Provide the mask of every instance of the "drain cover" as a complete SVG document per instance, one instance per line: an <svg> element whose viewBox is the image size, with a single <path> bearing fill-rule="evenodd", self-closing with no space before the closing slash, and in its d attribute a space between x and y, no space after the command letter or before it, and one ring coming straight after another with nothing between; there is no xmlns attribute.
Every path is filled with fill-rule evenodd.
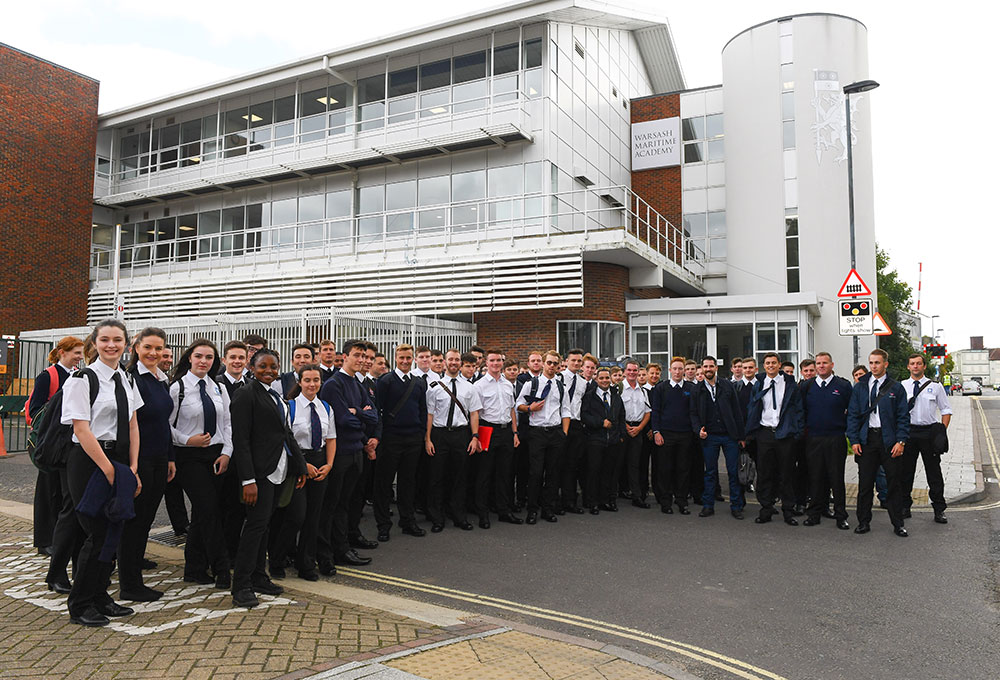
<svg viewBox="0 0 1000 680"><path fill-rule="evenodd" d="M157 543L174 547L180 547L184 545L186 536L176 536L172 528L169 528L149 534L149 540L153 541Z"/></svg>

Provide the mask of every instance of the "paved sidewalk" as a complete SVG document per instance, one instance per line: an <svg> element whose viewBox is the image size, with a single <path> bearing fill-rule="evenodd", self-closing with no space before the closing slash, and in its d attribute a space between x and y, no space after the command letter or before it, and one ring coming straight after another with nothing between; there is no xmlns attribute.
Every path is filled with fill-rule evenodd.
<svg viewBox="0 0 1000 680"><path fill-rule="evenodd" d="M312 583L291 579L282 580L287 592L281 597L261 596L261 606L252 610L233 608L228 592L183 582L179 550L150 543L150 556L160 564L157 570L146 573L146 583L167 593L156 603L125 603L135 607L135 615L114 620L109 627L93 629L70 624L64 597L48 591L43 580L49 559L38 555L31 542L30 506L0 500L0 678L111 679L181 678L187 680L229 680L325 678L440 679L565 679L643 680L667 677L662 671L669 668L650 659L586 640L534 631L513 631L508 625L401 598L323 581ZM668 677L689 677L677 670ZM339 600L341 594L355 603Z"/></svg>

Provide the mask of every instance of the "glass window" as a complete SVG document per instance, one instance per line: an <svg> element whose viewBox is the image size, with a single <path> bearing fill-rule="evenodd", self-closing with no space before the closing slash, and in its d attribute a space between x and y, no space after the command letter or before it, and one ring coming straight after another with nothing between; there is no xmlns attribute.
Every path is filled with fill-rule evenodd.
<svg viewBox="0 0 1000 680"><path fill-rule="evenodd" d="M454 202L481 199L486 195L486 172L482 170L463 173L457 173L452 176L452 194Z"/></svg>
<svg viewBox="0 0 1000 680"><path fill-rule="evenodd" d="M159 148L170 148L178 145L179 141L180 126L175 124L165 127L160 130L160 144Z"/></svg>
<svg viewBox="0 0 1000 680"><path fill-rule="evenodd" d="M188 215L183 215L178 218L178 237L181 238L196 236L198 229L198 214L190 214Z"/></svg>
<svg viewBox="0 0 1000 680"><path fill-rule="evenodd" d="M296 198L285 199L271 202L271 221L273 225L292 224L296 222Z"/></svg>
<svg viewBox="0 0 1000 680"><path fill-rule="evenodd" d="M798 236L798 215L791 215L785 217L786 232L786 236Z"/></svg>
<svg viewBox="0 0 1000 680"><path fill-rule="evenodd" d="M779 323L777 331L778 344L777 348L779 352L794 351L798 351L797 336L797 323Z"/></svg>
<svg viewBox="0 0 1000 680"><path fill-rule="evenodd" d="M564 356L570 348L581 348L586 353L592 353L599 356L599 346L598 323L591 321L559 321L557 325L558 351Z"/></svg>
<svg viewBox="0 0 1000 680"><path fill-rule="evenodd" d="M324 138L326 125L326 115L316 115L309 117L300 119L300 143L316 141Z"/></svg>
<svg viewBox="0 0 1000 680"><path fill-rule="evenodd" d="M201 133L201 120L195 120L182 123L180 127L180 139L181 143L187 143L199 141Z"/></svg>
<svg viewBox="0 0 1000 680"><path fill-rule="evenodd" d="M686 235L692 238L702 238L707 234L706 229L707 221L705 212L695 214L686 214L683 218L685 231Z"/></svg>
<svg viewBox="0 0 1000 680"><path fill-rule="evenodd" d="M524 41L524 69L530 69L542 66L542 40L540 38Z"/></svg>
<svg viewBox="0 0 1000 680"><path fill-rule="evenodd" d="M792 120L795 118L794 103L794 91L786 91L781 94L781 98L782 120Z"/></svg>
<svg viewBox="0 0 1000 680"><path fill-rule="evenodd" d="M514 196L523 194L523 173L521 165L514 165L497 168L491 168L488 172L488 188L490 197Z"/></svg>
<svg viewBox="0 0 1000 680"><path fill-rule="evenodd" d="M726 215L725 211L715 211L707 214L708 231L708 235L713 237L724 236L726 235Z"/></svg>
<svg viewBox="0 0 1000 680"><path fill-rule="evenodd" d="M412 208L416 206L417 191L417 182L415 180L386 184L386 210L402 210Z"/></svg>
<svg viewBox="0 0 1000 680"><path fill-rule="evenodd" d="M707 330L705 326L696 326L688 327L675 325L672 329L672 351L674 355L682 356L700 362L707 354Z"/></svg>
<svg viewBox="0 0 1000 680"><path fill-rule="evenodd" d="M794 89L794 68L792 64L782 64L780 67L780 78L783 90L790 90Z"/></svg>
<svg viewBox="0 0 1000 680"><path fill-rule="evenodd" d="M274 118L276 122L282 122L292 120L295 116L294 95L274 100Z"/></svg>
<svg viewBox="0 0 1000 680"><path fill-rule="evenodd" d="M543 73L540 69L536 69L525 72L525 86L524 93L530 98L541 96L543 89Z"/></svg>
<svg viewBox="0 0 1000 680"><path fill-rule="evenodd" d="M705 156L702 142L684 143L684 163L690 163L701 162L705 160Z"/></svg>
<svg viewBox="0 0 1000 680"><path fill-rule="evenodd" d="M682 139L686 141L705 139L705 119L700 116L696 117L682 119Z"/></svg>
<svg viewBox="0 0 1000 680"><path fill-rule="evenodd" d="M273 102L269 101L264 103L256 104L250 107L249 121L251 129L273 124Z"/></svg>
<svg viewBox="0 0 1000 680"><path fill-rule="evenodd" d="M519 44L512 44L494 48L493 55L494 61L493 70L493 74L497 75L514 72L518 70L518 62Z"/></svg>
<svg viewBox="0 0 1000 680"><path fill-rule="evenodd" d="M365 104L380 101L385 99L385 82L386 78L384 74L381 74L357 80L358 104Z"/></svg>
<svg viewBox="0 0 1000 680"><path fill-rule="evenodd" d="M416 115L415 111L417 99L415 95L396 99L390 100L388 109L389 115L389 124L397 123L415 119Z"/></svg>
<svg viewBox="0 0 1000 680"><path fill-rule="evenodd" d="M537 193L544 192L544 161L539 161L524 164L524 179L525 193Z"/></svg>
<svg viewBox="0 0 1000 680"><path fill-rule="evenodd" d="M485 51L464 55L456 56L453 61L454 78L453 81L456 84L478 79L485 78L487 61Z"/></svg>
<svg viewBox="0 0 1000 680"><path fill-rule="evenodd" d="M458 85L453 88L454 113L461 113L460 112L487 108L488 83L485 79Z"/></svg>
<svg viewBox="0 0 1000 680"><path fill-rule="evenodd" d="M205 139L215 137L218 133L218 121L216 115L211 115L202 118L201 122L202 132L202 139Z"/></svg>
<svg viewBox="0 0 1000 680"><path fill-rule="evenodd" d="M390 98L415 93L417 92L417 68L414 67L393 72L389 74L389 90L388 95Z"/></svg>
<svg viewBox="0 0 1000 680"><path fill-rule="evenodd" d="M493 78L493 86L494 102L499 103L510 101L514 101L517 99L518 81L519 77L516 73L509 75L501 76Z"/></svg>
<svg viewBox="0 0 1000 680"><path fill-rule="evenodd" d="M128 135L130 136L123 137L121 141L121 156L125 157L137 155L139 152L139 135Z"/></svg>
<svg viewBox="0 0 1000 680"><path fill-rule="evenodd" d="M724 152L724 140L719 139L717 140L712 140L707 142L708 153L707 158L708 161L717 161L724 160L725 155Z"/></svg>
<svg viewBox="0 0 1000 680"><path fill-rule="evenodd" d="M155 223L152 221L144 221L135 225L135 243L150 243L154 241L156 231L155 228Z"/></svg>
<svg viewBox="0 0 1000 680"><path fill-rule="evenodd" d="M249 116L247 108L240 108L225 112L224 121L226 134L240 133L247 129Z"/></svg>
<svg viewBox="0 0 1000 680"><path fill-rule="evenodd" d="M314 90L301 94L298 113L299 117L304 117L326 112L327 108L327 92L325 88Z"/></svg>
<svg viewBox="0 0 1000 680"><path fill-rule="evenodd" d="M326 195L326 212L327 218L344 217L349 217L351 214L351 193L348 189L343 191L331 192Z"/></svg>
<svg viewBox="0 0 1000 680"><path fill-rule="evenodd" d="M424 91L443 87L451 84L451 65L450 60L445 60L429 63L420 66L420 90Z"/></svg>
<svg viewBox="0 0 1000 680"><path fill-rule="evenodd" d="M423 178L418 181L418 197L420 206L438 205L448 203L450 199L449 195L450 177L446 175L437 177Z"/></svg>
<svg viewBox="0 0 1000 680"><path fill-rule="evenodd" d="M376 129L383 127L384 123L385 103L382 101L362 105L360 108L360 118L361 122L360 127L361 131Z"/></svg>
<svg viewBox="0 0 1000 680"><path fill-rule="evenodd" d="M326 198L324 194L314 194L316 195L303 196L298 199L298 222L304 222L322 220L324 217L324 207Z"/></svg>
<svg viewBox="0 0 1000 680"><path fill-rule="evenodd" d="M795 125L794 121L786 121L782 123L783 129L783 149L791 149L795 148Z"/></svg>
<svg viewBox="0 0 1000 680"><path fill-rule="evenodd" d="M712 259L724 259L727 255L727 242L725 238L714 238L709 240L710 250L708 256Z"/></svg>
<svg viewBox="0 0 1000 680"><path fill-rule="evenodd" d="M609 358L621 356L625 353L625 344L624 340L625 332L625 328L623 324L602 322L599 326L600 335L599 356Z"/></svg>
<svg viewBox="0 0 1000 680"><path fill-rule="evenodd" d="M637 353L648 353L649 349L649 337L648 328L636 328L634 331L634 351Z"/></svg>
<svg viewBox="0 0 1000 680"><path fill-rule="evenodd" d="M651 327L650 338L650 352L668 352L669 344L669 335L667 327L660 326Z"/></svg>
<svg viewBox="0 0 1000 680"><path fill-rule="evenodd" d="M254 204L246 206L246 229L258 229L266 225L269 221L269 214L269 210L265 213L263 204Z"/></svg>
<svg viewBox="0 0 1000 680"><path fill-rule="evenodd" d="M791 267L799 267L798 238L786 238L786 266Z"/></svg>
<svg viewBox="0 0 1000 680"><path fill-rule="evenodd" d="M786 276L787 292L792 293L800 292L800 284L799 269L790 269L792 268L786 270Z"/></svg>
<svg viewBox="0 0 1000 680"><path fill-rule="evenodd" d="M753 324L735 324L733 325L717 325L717 357L720 363L720 371L724 377L731 377L732 358L752 356L754 351L753 342Z"/></svg>
<svg viewBox="0 0 1000 680"><path fill-rule="evenodd" d="M244 227L244 220L245 210L243 206L229 208L222 210L222 215L221 232L243 231Z"/></svg>
<svg viewBox="0 0 1000 680"><path fill-rule="evenodd" d="M435 115L443 114L448 112L448 104L450 100L450 92L447 90L440 90L435 92L425 93L420 95L420 101L421 117L429 117Z"/></svg>
<svg viewBox="0 0 1000 680"><path fill-rule="evenodd" d="M176 237L176 218L172 217L156 220L156 237L157 241L163 241L174 240Z"/></svg>
<svg viewBox="0 0 1000 680"><path fill-rule="evenodd" d="M92 231L92 245L112 248L114 244L113 227L109 225L98 225L94 224Z"/></svg>
<svg viewBox="0 0 1000 680"><path fill-rule="evenodd" d="M358 207L358 214L381 212L384 210L384 185L376 185L378 186L362 187L358 189L359 198Z"/></svg>
<svg viewBox="0 0 1000 680"><path fill-rule="evenodd" d="M775 340L775 331L773 325L769 324L765 325L758 324L756 332L757 336L757 347L758 351L772 351L776 349Z"/></svg>
<svg viewBox="0 0 1000 680"><path fill-rule="evenodd" d="M328 87L327 105L330 110L337 110L342 109L351 105L353 90L347 85L342 83Z"/></svg>
<svg viewBox="0 0 1000 680"><path fill-rule="evenodd" d="M347 130L346 126L350 111L346 109L329 113L329 126L327 131L328 135L333 136L345 133Z"/></svg>
<svg viewBox="0 0 1000 680"><path fill-rule="evenodd" d="M723 137L724 135L723 120L723 114L714 114L706 116L706 135L708 139Z"/></svg>

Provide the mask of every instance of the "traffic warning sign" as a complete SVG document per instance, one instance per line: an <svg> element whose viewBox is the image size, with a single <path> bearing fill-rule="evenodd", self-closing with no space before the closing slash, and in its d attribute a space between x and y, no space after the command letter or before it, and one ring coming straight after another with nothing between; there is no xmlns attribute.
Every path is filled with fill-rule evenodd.
<svg viewBox="0 0 1000 680"><path fill-rule="evenodd" d="M839 297L850 297L871 296L872 292L861 278L856 269L852 268L850 272L841 287L837 295Z"/></svg>
<svg viewBox="0 0 1000 680"><path fill-rule="evenodd" d="M872 319L873 334L879 336L885 336L892 335L892 330L878 312L876 312Z"/></svg>

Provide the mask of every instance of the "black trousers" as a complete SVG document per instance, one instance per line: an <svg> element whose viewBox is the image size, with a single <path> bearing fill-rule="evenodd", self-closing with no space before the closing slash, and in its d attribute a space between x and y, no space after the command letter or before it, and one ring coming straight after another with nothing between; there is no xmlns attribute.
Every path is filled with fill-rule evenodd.
<svg viewBox="0 0 1000 680"><path fill-rule="evenodd" d="M514 477L514 462L515 458L514 435L511 425L509 423L506 428L494 428L490 444L490 453L493 459L493 478L492 482L493 498L497 512L501 514L510 514L513 510L513 501L512 497Z"/></svg>
<svg viewBox="0 0 1000 680"><path fill-rule="evenodd" d="M429 485L429 479L430 457L423 450L417 459L415 478L414 497L414 505L415 509L426 514L428 501L427 500Z"/></svg>
<svg viewBox="0 0 1000 680"><path fill-rule="evenodd" d="M902 475L903 457L891 458L891 449L886 449L882 440L881 431L869 429L867 440L862 446L862 454L854 457L859 467L859 481L857 507L857 518L860 523L870 523L872 517L873 489L880 464L884 470L888 487L886 501L887 508L893 527L901 527L905 524L902 517L903 501Z"/></svg>
<svg viewBox="0 0 1000 680"><path fill-rule="evenodd" d="M514 476L514 504L519 507L525 507L527 503L529 480L529 473L530 427L523 421L519 421L518 433L519 437L519 446L515 447L513 464Z"/></svg>
<svg viewBox="0 0 1000 680"><path fill-rule="evenodd" d="M352 493L348 506L348 535L350 539L362 536L360 529L360 523L367 500L373 500L373 489L377 460L370 460L366 452L362 454L362 470Z"/></svg>
<svg viewBox="0 0 1000 680"><path fill-rule="evenodd" d="M702 444L700 439L697 434L693 434L689 443L688 489L688 493L696 503L701 503L704 487L705 462L702 450Z"/></svg>
<svg viewBox="0 0 1000 680"><path fill-rule="evenodd" d="M805 438L794 439L793 450L793 456L795 468L793 479L794 494L796 505L806 506L810 495L810 484L811 474L809 470L809 457L807 454L807 447Z"/></svg>
<svg viewBox="0 0 1000 680"><path fill-rule="evenodd" d="M229 572L230 560L226 547L222 521L223 511L221 502L224 491L224 476L216 475L213 466L221 451L221 444L207 447L175 447L175 462L180 483L191 503L191 520L185 545L185 576L204 574L210 566L214 576Z"/></svg>
<svg viewBox="0 0 1000 680"><path fill-rule="evenodd" d="M618 475L621 468L621 463L624 459L624 442L615 442L608 445L603 452L600 469L601 478L600 483L601 503L616 504L620 486Z"/></svg>
<svg viewBox="0 0 1000 680"><path fill-rule="evenodd" d="M46 472L38 469L33 500L33 520L34 546L38 548L44 548L52 546L55 526L63 504L62 489L58 472Z"/></svg>
<svg viewBox="0 0 1000 680"><path fill-rule="evenodd" d="M537 512L541 509L552 513L557 509L560 480L561 459L565 445L566 436L560 425L549 428L531 426L530 430L529 463L529 478L527 502L528 512Z"/></svg>
<svg viewBox="0 0 1000 680"><path fill-rule="evenodd" d="M660 433L664 441L663 446L654 446L654 452L660 492L659 503L664 507L669 507L674 501L679 508L684 508L688 505L690 465L691 459L690 450L692 442L690 432L673 432L665 431Z"/></svg>
<svg viewBox="0 0 1000 680"><path fill-rule="evenodd" d="M80 616L89 608L111 603L112 599L107 592L114 561L99 561L99 555L104 545L109 526L107 520L102 517L89 517L81 513L76 513L79 524L83 530L85 537L79 553L73 585L67 601L70 616ZM79 444L74 446L68 457L66 470L70 495L75 506L82 498L87 485L97 467ZM127 464L127 458L118 462Z"/></svg>
<svg viewBox="0 0 1000 680"><path fill-rule="evenodd" d="M770 428L758 428L756 437L757 447L757 498L760 505L760 517L766 519L776 513L774 506L775 498L780 497L782 513L785 519L792 518L795 503L794 484L794 443L792 439L776 439L774 433Z"/></svg>
<svg viewBox="0 0 1000 680"><path fill-rule="evenodd" d="M619 448L617 444L612 445L593 438L587 437L585 441L585 471L583 489L583 505L589 509L615 500L617 491L610 483L607 476L613 471L609 468L613 465L611 448Z"/></svg>
<svg viewBox="0 0 1000 680"><path fill-rule="evenodd" d="M430 483L428 493L428 516L434 525L444 525L446 515L450 515L455 524L466 522L466 486L467 482L466 465L469 456L467 448L471 438L471 429L467 426L451 430L441 427L432 428L431 437L435 452L430 461ZM447 503L444 497L448 490Z"/></svg>
<svg viewBox="0 0 1000 680"><path fill-rule="evenodd" d="M329 475L324 496L317 542L317 561L322 566L332 565L335 559L344 555L350 550L348 531L348 518L350 501L363 469L362 458L365 454L360 449L355 451L337 450L333 467Z"/></svg>
<svg viewBox="0 0 1000 680"><path fill-rule="evenodd" d="M138 472L142 485L141 493L134 499L135 517L125 523L118 554L118 576L121 590L137 591L143 584L141 564L145 554L150 529L157 513L166 484L168 462L166 458L151 460L140 453L138 464Z"/></svg>
<svg viewBox="0 0 1000 680"><path fill-rule="evenodd" d="M242 501L242 484L235 465L231 465L218 481L220 492L220 506L222 514L222 527L225 546L230 559L230 563L234 562L245 519L245 506Z"/></svg>
<svg viewBox="0 0 1000 680"><path fill-rule="evenodd" d="M631 437L626 433L624 440L624 447L628 478L628 487L631 492L633 500L644 500L648 491L648 458L645 462L645 469L643 465L644 433L640 432L637 436Z"/></svg>
<svg viewBox="0 0 1000 680"><path fill-rule="evenodd" d="M272 530L269 534L269 556L271 564L284 567L286 557L295 556L296 565L300 572L315 571L316 542L327 478L321 481L308 480L303 488L294 490L289 504L283 508L276 508L271 520ZM303 450L305 461L317 468L326 463L326 451L315 451Z"/></svg>
<svg viewBox="0 0 1000 680"><path fill-rule="evenodd" d="M253 583L268 580L266 569L266 552L269 528L278 497L278 488L263 476L256 479L257 493L257 500L254 506L246 506L246 517L236 553L232 581L232 592L247 589L252 589ZM192 516L192 528L196 521L193 507Z"/></svg>
<svg viewBox="0 0 1000 680"><path fill-rule="evenodd" d="M175 476L171 482L167 483L164 494L166 507L171 525L175 532L182 530L187 530L190 522L184 500L184 493L179 478Z"/></svg>
<svg viewBox="0 0 1000 680"><path fill-rule="evenodd" d="M388 531L393 523L390 508L393 492L393 480L396 479L396 497L399 527L416 526L415 505L417 467L424 450L424 439L422 433L418 432L412 434L402 435L386 432L379 444L377 452L377 464L375 468L375 485L373 511L379 532Z"/></svg>
<svg viewBox="0 0 1000 680"><path fill-rule="evenodd" d="M935 514L943 513L947 507L944 495L944 483L940 460L941 456L934 445L930 426L921 426L911 425L910 435L901 458L901 483L903 510L908 512L912 505L912 491L918 458L922 458L928 484L930 500Z"/></svg>
<svg viewBox="0 0 1000 680"><path fill-rule="evenodd" d="M823 436L810 436L805 441L806 455L810 481L810 500L807 511L808 516L815 521L819 521L824 510L828 508L828 494L832 489L835 519L839 520L847 520L845 483L844 479L846 459L846 436L842 433L837 435Z"/></svg>
<svg viewBox="0 0 1000 680"><path fill-rule="evenodd" d="M561 503L563 508L571 508L577 506L578 490L578 485L581 480L585 480L586 444L586 437L581 422L572 419L567 436L561 462Z"/></svg>
<svg viewBox="0 0 1000 680"><path fill-rule="evenodd" d="M53 532L52 546L53 550L46 579L47 583L63 582L67 580L67 567L71 559L74 561L74 573L79 563L78 556L86 536L75 511L75 503L70 492L67 469L59 469L57 475L61 490L63 502Z"/></svg>

